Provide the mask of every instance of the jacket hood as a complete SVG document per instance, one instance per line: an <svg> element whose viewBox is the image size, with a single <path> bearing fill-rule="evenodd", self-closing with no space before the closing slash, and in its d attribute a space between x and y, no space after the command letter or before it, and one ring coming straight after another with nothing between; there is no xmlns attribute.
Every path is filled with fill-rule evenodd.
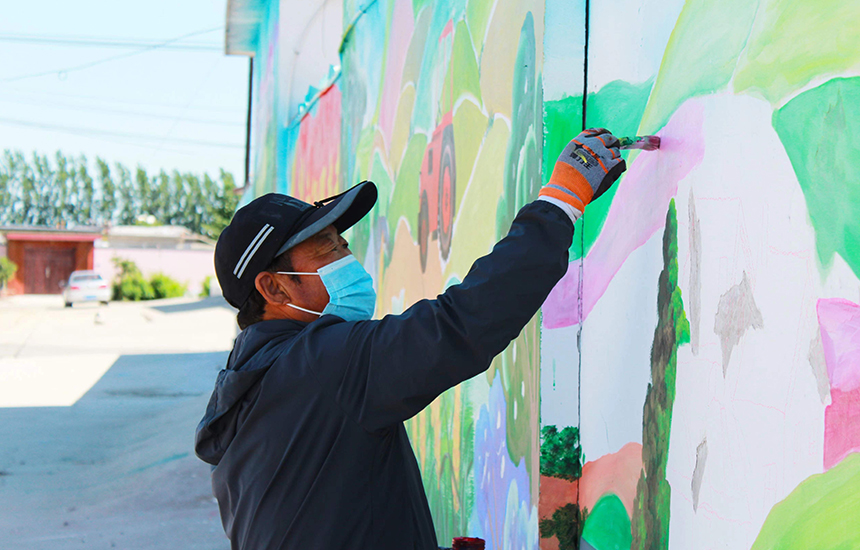
<svg viewBox="0 0 860 550"><path fill-rule="evenodd" d="M290 320L274 320L259 322L250 326L240 333L236 340L225 369L220 370L204 416L197 428L195 440L195 452L200 459L212 465L218 464L235 436L238 428L241 404L246 397L252 397L258 386L258 381L263 377L282 351L281 344L297 335L308 324Z"/></svg>

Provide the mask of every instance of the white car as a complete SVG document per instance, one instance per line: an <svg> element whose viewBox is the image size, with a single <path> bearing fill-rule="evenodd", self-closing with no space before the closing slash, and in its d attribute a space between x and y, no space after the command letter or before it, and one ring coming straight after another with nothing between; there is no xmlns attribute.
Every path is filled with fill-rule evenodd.
<svg viewBox="0 0 860 550"><path fill-rule="evenodd" d="M63 296L66 307L71 307L74 302L98 301L106 306L111 298L111 289L109 284L103 279L101 275L94 271L74 271L70 276L63 289Z"/></svg>

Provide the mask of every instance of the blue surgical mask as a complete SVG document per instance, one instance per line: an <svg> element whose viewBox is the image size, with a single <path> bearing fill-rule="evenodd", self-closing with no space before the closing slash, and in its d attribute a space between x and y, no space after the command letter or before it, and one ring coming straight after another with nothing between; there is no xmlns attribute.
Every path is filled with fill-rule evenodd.
<svg viewBox="0 0 860 550"><path fill-rule="evenodd" d="M276 272L280 274L293 275L319 275L329 295L329 302L321 313L289 303L287 305L301 311L320 316L330 314L340 317L347 321L370 320L374 314L376 302L376 296L372 278L354 256L350 255L323 266L315 272Z"/></svg>

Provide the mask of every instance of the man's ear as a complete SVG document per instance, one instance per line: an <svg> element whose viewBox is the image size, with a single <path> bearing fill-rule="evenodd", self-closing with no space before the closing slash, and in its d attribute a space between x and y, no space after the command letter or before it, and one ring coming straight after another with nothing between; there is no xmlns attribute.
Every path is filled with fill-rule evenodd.
<svg viewBox="0 0 860 550"><path fill-rule="evenodd" d="M278 277L273 273L265 271L258 274L255 278L255 287L267 303L280 306L290 302L291 298L287 289L282 284Z"/></svg>

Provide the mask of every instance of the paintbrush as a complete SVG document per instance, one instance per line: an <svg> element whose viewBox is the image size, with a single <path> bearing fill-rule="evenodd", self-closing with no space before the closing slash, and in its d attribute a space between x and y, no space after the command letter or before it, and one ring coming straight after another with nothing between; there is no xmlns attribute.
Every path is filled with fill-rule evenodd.
<svg viewBox="0 0 860 550"><path fill-rule="evenodd" d="M660 136L647 135L649 136L643 136L623 137L619 138L620 148L623 149L638 149L648 151L656 150L660 148Z"/></svg>

